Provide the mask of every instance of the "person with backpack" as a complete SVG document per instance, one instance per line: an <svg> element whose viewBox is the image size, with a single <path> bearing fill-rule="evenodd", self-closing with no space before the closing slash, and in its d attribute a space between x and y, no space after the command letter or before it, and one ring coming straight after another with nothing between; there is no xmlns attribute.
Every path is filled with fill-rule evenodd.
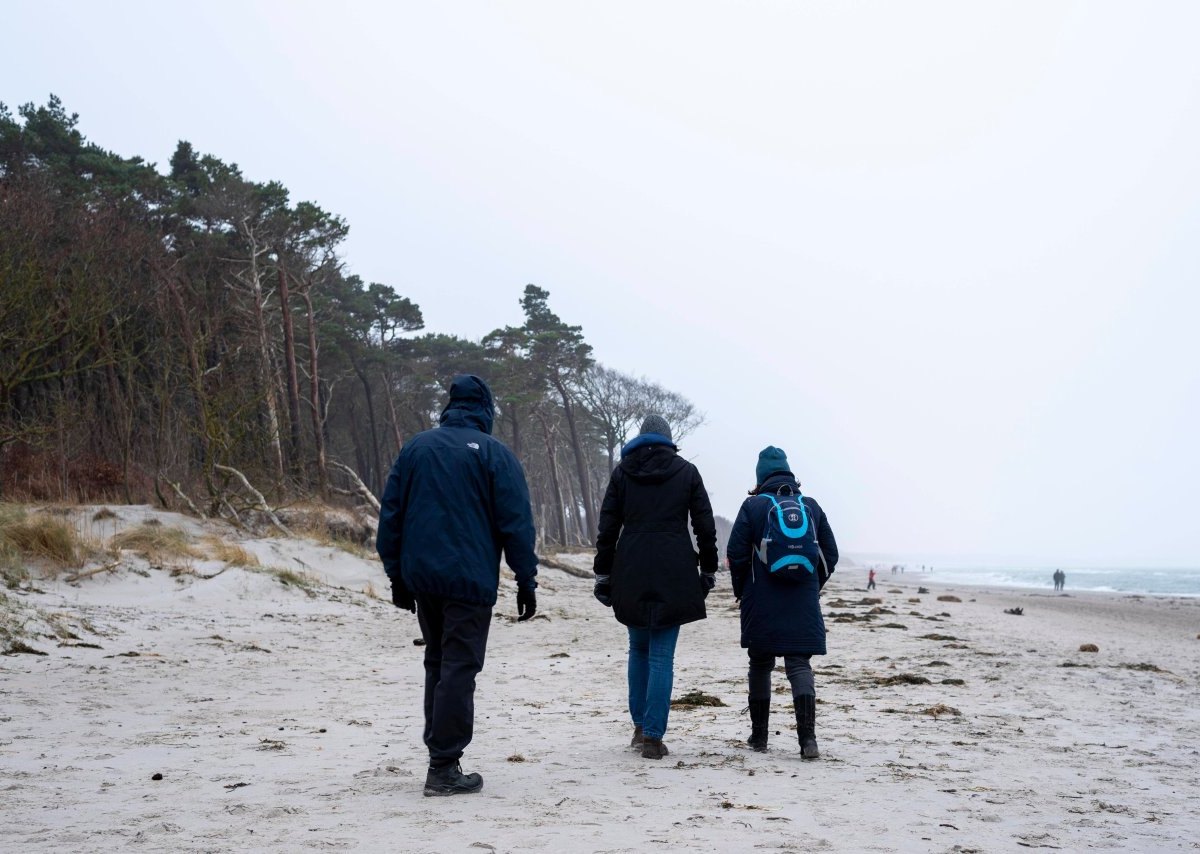
<svg viewBox="0 0 1200 854"><path fill-rule="evenodd" d="M825 628L818 595L837 564L838 548L825 514L815 500L802 494L783 450L770 446L760 452L756 468L756 486L741 506L726 548L734 595L740 603L741 646L749 651L748 694L752 733L746 742L757 752L767 750L772 674L777 656L782 656L791 688L801 754L806 759L818 758L819 752L815 734L815 684L809 657L826 654Z"/></svg>
<svg viewBox="0 0 1200 854"><path fill-rule="evenodd" d="M393 605L416 614L424 641L424 742L430 754L424 796L470 794L481 790L483 782L479 773L462 774L460 760L473 735L475 677L482 670L493 608L497 600L501 551L516 577L518 621L530 620L537 608L535 534L526 479L519 461L505 445L491 435L494 419L493 396L485 381L473 375L455 376L439 427L419 433L404 444L390 472L382 499L376 547L391 584Z"/></svg>
<svg viewBox="0 0 1200 854"><path fill-rule="evenodd" d="M696 466L679 456L667 421L655 413L644 418L639 435L621 449L621 462L612 473L603 501L598 528L594 594L628 630L629 644L627 667L629 710L634 728L631 747L640 750L643 758L659 760L670 753L662 741L667 726L673 680L673 657L681 625L706 618L705 599L714 586L718 562L715 521L706 489ZM689 516L699 552L694 549L688 533Z"/></svg>

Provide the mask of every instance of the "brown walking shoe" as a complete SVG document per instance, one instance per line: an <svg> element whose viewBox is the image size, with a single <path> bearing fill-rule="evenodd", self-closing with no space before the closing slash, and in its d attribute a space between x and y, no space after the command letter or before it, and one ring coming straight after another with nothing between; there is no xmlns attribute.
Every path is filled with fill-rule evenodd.
<svg viewBox="0 0 1200 854"><path fill-rule="evenodd" d="M661 739L645 737L643 742L641 754L643 758L660 760L665 756L669 755L669 751Z"/></svg>

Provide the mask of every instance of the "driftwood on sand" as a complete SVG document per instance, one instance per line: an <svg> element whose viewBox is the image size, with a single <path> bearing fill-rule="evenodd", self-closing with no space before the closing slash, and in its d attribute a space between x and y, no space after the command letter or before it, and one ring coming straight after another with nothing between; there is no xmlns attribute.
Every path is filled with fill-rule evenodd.
<svg viewBox="0 0 1200 854"><path fill-rule="evenodd" d="M74 583L82 579L90 577L105 572L116 570L120 566L120 561L114 561L105 565L71 575L64 580L68 583Z"/></svg>
<svg viewBox="0 0 1200 854"><path fill-rule="evenodd" d="M538 556L538 563L543 566L559 570L576 577L587 579L594 579L594 574L592 571L579 568L557 560L543 556Z"/></svg>

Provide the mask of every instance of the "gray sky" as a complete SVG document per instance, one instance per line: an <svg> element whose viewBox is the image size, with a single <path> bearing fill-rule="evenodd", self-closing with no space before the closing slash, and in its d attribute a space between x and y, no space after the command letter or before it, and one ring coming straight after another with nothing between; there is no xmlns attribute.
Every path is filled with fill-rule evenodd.
<svg viewBox="0 0 1200 854"><path fill-rule="evenodd" d="M784 447L804 485L825 507L844 549L1165 564L1199 564L1200 348L1194 329L1200 311L1200 3L1169 3L393 3L74 3L16 0L3 8L0 98L11 107L58 93L94 142L164 164L180 138L346 217L352 228L344 253L352 270L419 302L429 329L475 337L521 318L517 299L528 281L546 288L560 317L581 325L599 360L681 391L708 413L708 424L683 445L706 479L717 513L734 516L764 445Z"/></svg>

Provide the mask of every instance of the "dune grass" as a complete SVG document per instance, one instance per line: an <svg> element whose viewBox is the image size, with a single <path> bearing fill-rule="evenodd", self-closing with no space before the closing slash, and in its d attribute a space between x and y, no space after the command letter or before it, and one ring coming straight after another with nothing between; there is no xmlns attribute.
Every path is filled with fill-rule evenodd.
<svg viewBox="0 0 1200 854"><path fill-rule="evenodd" d="M317 579L305 573L282 567L274 566L256 567L249 568L272 576L285 586L294 587L303 591L310 597L315 596L315 589L320 583Z"/></svg>
<svg viewBox="0 0 1200 854"><path fill-rule="evenodd" d="M143 524L118 533L111 538L110 544L113 548L132 551L153 562L161 562L172 559L203 557L192 544L189 536L183 529L153 524Z"/></svg>
<svg viewBox="0 0 1200 854"><path fill-rule="evenodd" d="M76 530L61 519L45 513L28 513L21 507L14 505L0 505L0 573L6 586L12 588L28 578L27 560L37 560L53 569L81 566L87 550Z"/></svg>
<svg viewBox="0 0 1200 854"><path fill-rule="evenodd" d="M23 583L29 580L29 573L16 549L4 539L0 533L0 585L8 589L16 589Z"/></svg>
<svg viewBox="0 0 1200 854"><path fill-rule="evenodd" d="M327 526L315 525L311 527L302 527L298 529L293 528L294 533L327 548L333 548L343 551L360 558L367 559L376 557L374 549L332 531Z"/></svg>
<svg viewBox="0 0 1200 854"><path fill-rule="evenodd" d="M15 638L23 634L23 621L18 617L17 604L0 589L0 643L6 644Z"/></svg>
<svg viewBox="0 0 1200 854"><path fill-rule="evenodd" d="M203 543L210 558L223 562L230 566L244 567L246 568L257 567L261 564L256 556L241 546L224 540L215 536L204 537Z"/></svg>
<svg viewBox="0 0 1200 854"><path fill-rule="evenodd" d="M326 547L335 548L365 559L375 558L374 547L356 539L351 532L351 522L326 508L319 505L298 504L288 509L286 516L287 524L293 533Z"/></svg>

